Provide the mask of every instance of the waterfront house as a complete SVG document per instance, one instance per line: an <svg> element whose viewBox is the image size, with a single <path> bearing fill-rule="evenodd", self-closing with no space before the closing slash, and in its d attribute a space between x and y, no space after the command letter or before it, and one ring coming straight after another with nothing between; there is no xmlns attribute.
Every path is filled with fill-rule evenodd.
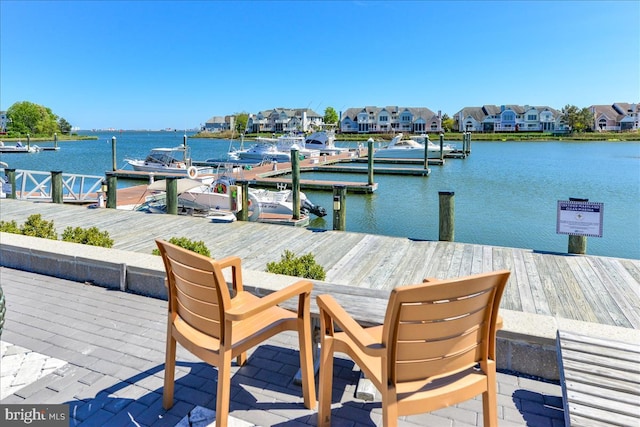
<svg viewBox="0 0 640 427"><path fill-rule="evenodd" d="M640 108L638 104L620 103L615 103L611 105L593 105L588 108L594 116L594 125L593 130L600 131L631 131L640 129L639 122L639 113Z"/></svg>
<svg viewBox="0 0 640 427"><path fill-rule="evenodd" d="M221 132L230 130L234 127L235 121L235 116L228 116L221 117L223 116L214 116L207 120L203 130L207 132Z"/></svg>
<svg viewBox="0 0 640 427"><path fill-rule="evenodd" d="M388 106L384 107L366 106L362 108L350 108L340 115L340 131L343 133L393 133L398 132L415 133L438 132L442 132L442 119L441 112L435 113L430 109L423 107L410 107Z"/></svg>
<svg viewBox="0 0 640 427"><path fill-rule="evenodd" d="M254 114L249 114L247 125L247 131L251 133L269 132L280 133L285 133L301 131L306 132L310 130L314 127L319 127L323 124L324 120L323 116L308 108L291 109L283 108L275 108L271 110L267 110Z"/></svg>
<svg viewBox="0 0 640 427"><path fill-rule="evenodd" d="M561 112L548 106L510 105L485 105L481 107L465 107L454 115L454 129L459 131L478 132L551 132L563 128L564 124Z"/></svg>

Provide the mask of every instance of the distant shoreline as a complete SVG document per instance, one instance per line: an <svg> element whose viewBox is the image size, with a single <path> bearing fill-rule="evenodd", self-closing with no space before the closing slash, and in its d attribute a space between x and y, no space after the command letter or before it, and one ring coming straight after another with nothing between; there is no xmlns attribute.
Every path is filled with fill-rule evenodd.
<svg viewBox="0 0 640 427"><path fill-rule="evenodd" d="M640 141L640 132L588 132L563 135L553 135L550 133L472 133L471 137L472 141L587 141L610 142ZM377 140L392 140L393 134L341 134L336 134L336 140L341 141L366 141L370 138ZM201 132L189 137L194 138L239 139L238 133L226 132L215 133L207 132ZM445 132L444 139L449 141L454 140L462 140L462 133L458 132ZM273 133L263 133L259 134L245 134L245 139L250 140L260 136L266 136L271 137ZM439 139L439 134L430 132L429 136L432 142L437 142Z"/></svg>
<svg viewBox="0 0 640 427"><path fill-rule="evenodd" d="M546 141L617 142L640 141L640 132L588 132L563 135L553 135L549 133L472 133L471 141ZM384 140L391 140L394 134L336 134L336 140L343 141L367 141L370 137L377 141ZM240 139L237 133L227 132L212 133L208 132L200 132L189 136L189 138L217 139L236 140ZM57 141L74 141L99 140L98 135L61 135L57 136ZM0 135L0 141L7 142L20 142L25 143L27 140L26 136L16 137L9 137L5 135ZM54 136L31 136L29 142L54 142ZM462 133L456 132L448 132L444 134L444 140L462 140ZM262 133L260 134L245 134L245 139L252 140L260 136L272 136L272 133ZM435 142L439 141L439 134L429 133L431 141ZM151 133L164 133L167 131L144 131ZM133 130L123 132L137 132Z"/></svg>

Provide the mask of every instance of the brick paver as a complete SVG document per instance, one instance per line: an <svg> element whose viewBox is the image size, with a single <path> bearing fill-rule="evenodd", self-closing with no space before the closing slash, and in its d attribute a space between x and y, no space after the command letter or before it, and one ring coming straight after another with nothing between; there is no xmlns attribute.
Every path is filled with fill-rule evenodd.
<svg viewBox="0 0 640 427"><path fill-rule="evenodd" d="M84 426L181 426L211 418L215 403L217 373L215 369L203 363L179 346L174 407L166 412L162 407L162 396L166 302L159 300L50 277L0 267L0 282L7 297L7 317L2 339L2 403L69 403L73 424ZM240 426L316 426L316 411L307 410L302 403L301 388L292 383L298 361L294 335L282 333L249 353L248 365L233 368L230 413ZM564 425L560 385L499 372L498 397L500 426L560 427ZM354 398L359 372L357 366L346 357L335 360L333 425L353 427L381 426L381 410L379 396L371 403ZM481 399L477 399L427 414L400 418L400 427L433 426L482 426ZM26 384L19 390L6 387L5 370L14 372L17 366L24 366L19 378ZM16 360L16 354L22 354L22 361ZM30 350L30 346L39 347L37 352Z"/></svg>

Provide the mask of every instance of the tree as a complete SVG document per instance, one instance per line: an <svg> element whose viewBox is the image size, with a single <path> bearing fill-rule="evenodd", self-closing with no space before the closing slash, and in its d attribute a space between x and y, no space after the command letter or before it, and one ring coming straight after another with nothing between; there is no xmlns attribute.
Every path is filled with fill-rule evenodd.
<svg viewBox="0 0 640 427"><path fill-rule="evenodd" d="M324 123L327 124L337 124L338 120L338 115L334 108L330 106L325 109L324 116Z"/></svg>
<svg viewBox="0 0 640 427"><path fill-rule="evenodd" d="M566 105L562 110L563 117L566 123L571 129L572 131L579 132L583 132L587 130L593 130L593 115L588 108L584 108L580 109L573 105Z"/></svg>
<svg viewBox="0 0 640 427"><path fill-rule="evenodd" d="M60 132L59 126L57 121L58 117L48 108L43 106L26 101L14 103L7 111L7 116L9 124L8 129L9 132L24 134L29 133L33 135L51 135L56 132Z"/></svg>
<svg viewBox="0 0 640 427"><path fill-rule="evenodd" d="M58 121L58 125L60 130L62 134L70 134L72 126L71 125L66 119L62 118L61 117Z"/></svg>
<svg viewBox="0 0 640 427"><path fill-rule="evenodd" d="M454 124L454 119L450 118L446 113L442 116L441 123L441 124L443 131L447 132L451 132L453 130Z"/></svg>
<svg viewBox="0 0 640 427"><path fill-rule="evenodd" d="M248 114L243 112L244 113L240 113L236 114L235 123L235 130L239 133L243 133L246 131L248 120Z"/></svg>

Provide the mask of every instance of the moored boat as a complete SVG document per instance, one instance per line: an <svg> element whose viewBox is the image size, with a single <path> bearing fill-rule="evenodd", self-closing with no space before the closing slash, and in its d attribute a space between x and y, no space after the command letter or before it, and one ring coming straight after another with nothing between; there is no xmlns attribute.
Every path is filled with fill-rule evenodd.
<svg viewBox="0 0 640 427"><path fill-rule="evenodd" d="M336 155L350 150L345 147L339 147L335 146L335 132L331 130L321 130L308 135L305 139L305 146L311 149L315 149L319 151L321 155Z"/></svg>
<svg viewBox="0 0 640 427"><path fill-rule="evenodd" d="M403 139L403 134L399 133L393 138L387 146L376 150L374 154L374 158L405 159L423 159L425 156L425 148L427 151L427 157L432 157L439 156L441 151L439 144L432 143L429 139L428 135L423 135L408 139ZM443 145L442 150L445 154L455 150L449 145ZM421 137L423 143L419 142Z"/></svg>
<svg viewBox="0 0 640 427"><path fill-rule="evenodd" d="M196 178L198 174L198 169L190 164L190 159L188 153L188 148L184 146L180 146L172 148L156 148L152 149L144 160L138 159L124 159L136 171L163 173L173 173L182 174L191 178Z"/></svg>

